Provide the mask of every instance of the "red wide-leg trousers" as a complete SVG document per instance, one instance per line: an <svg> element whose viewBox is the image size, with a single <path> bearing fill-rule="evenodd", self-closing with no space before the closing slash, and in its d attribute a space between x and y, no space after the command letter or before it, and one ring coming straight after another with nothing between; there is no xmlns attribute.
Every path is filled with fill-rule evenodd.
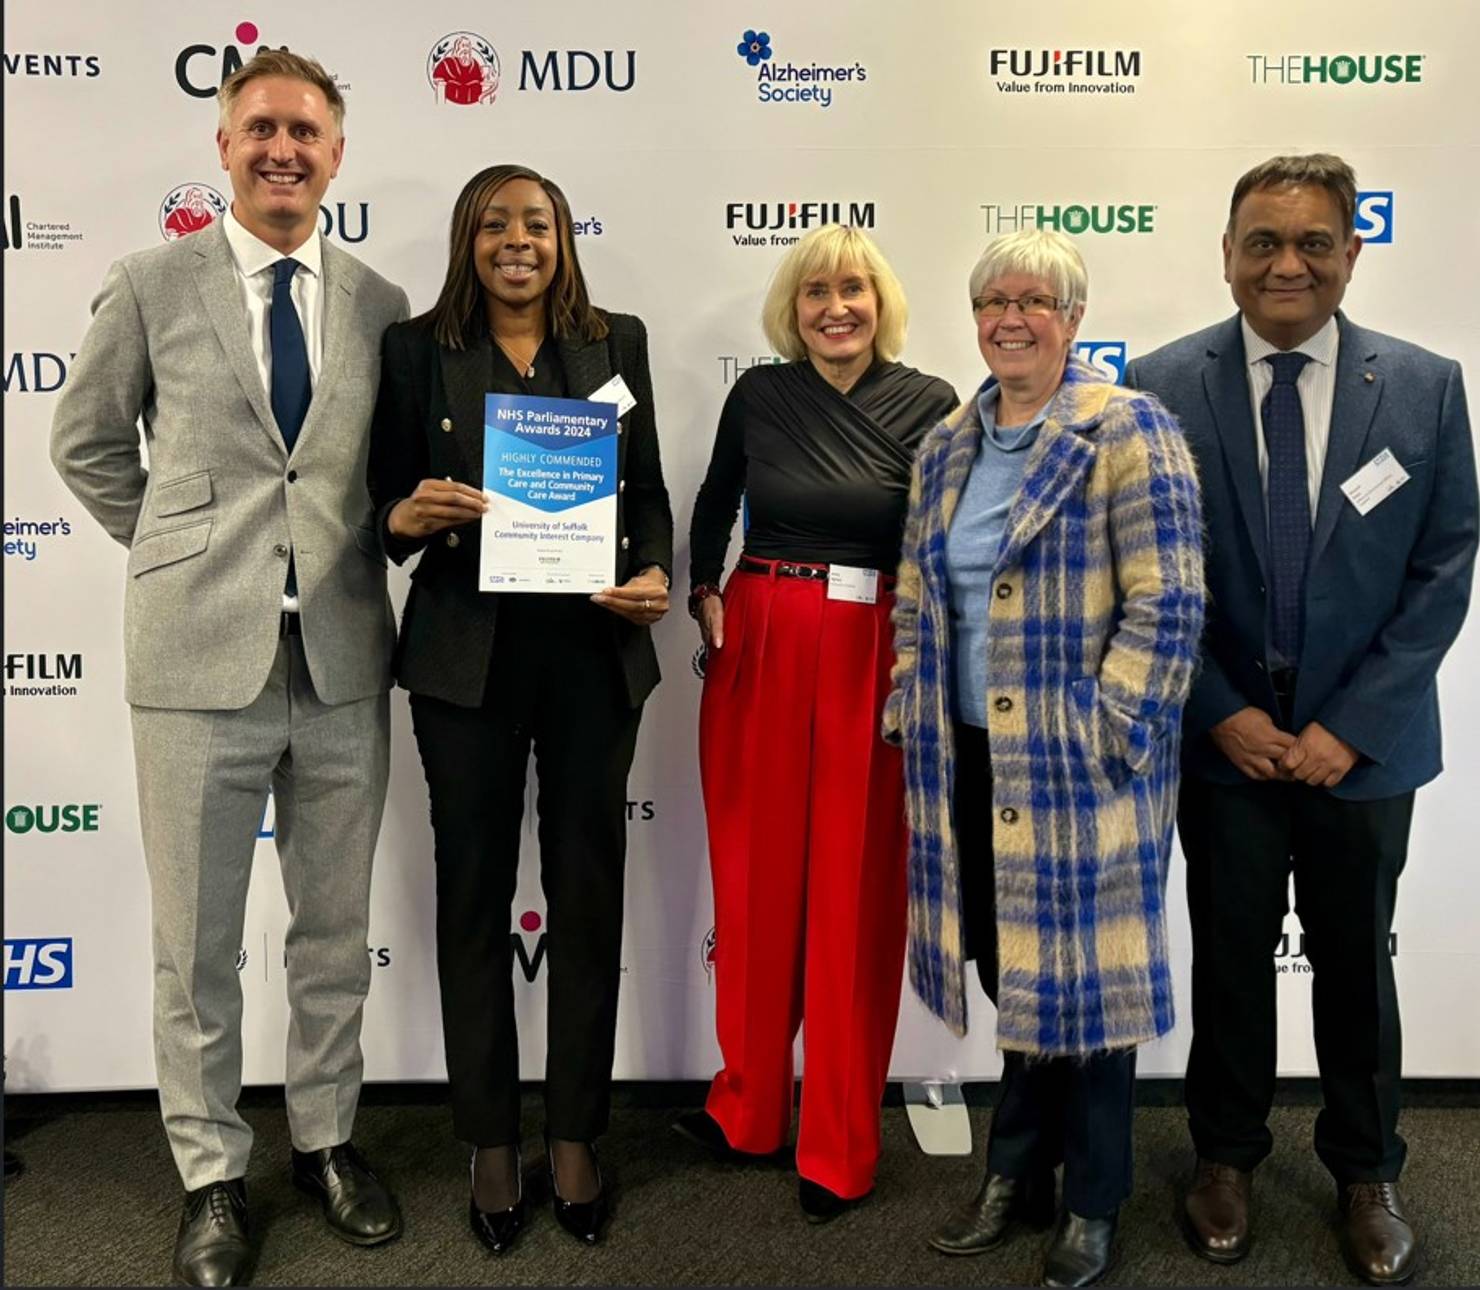
<svg viewBox="0 0 1480 1290"><path fill-rule="evenodd" d="M804 1023L804 1075L796 1158L799 1175L850 1199L872 1188L880 1144L880 1108L897 1022L906 938L906 830L901 757L878 734L892 664L891 593L881 590L876 605L828 600L826 582L770 575L736 571L725 590L724 648L710 652L700 718L700 753L715 900L717 1029L724 1066L712 1083L706 1106L734 1149L757 1153L775 1152L788 1138L793 1102L793 1041Z"/></svg>

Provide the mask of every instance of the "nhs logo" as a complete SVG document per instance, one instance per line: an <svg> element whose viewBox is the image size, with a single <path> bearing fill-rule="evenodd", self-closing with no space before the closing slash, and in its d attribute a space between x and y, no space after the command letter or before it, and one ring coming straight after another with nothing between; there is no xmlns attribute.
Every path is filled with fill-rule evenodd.
<svg viewBox="0 0 1480 1290"><path fill-rule="evenodd" d="M1127 359L1126 345L1125 341L1093 341L1079 340L1074 343L1074 351L1079 358L1097 368L1114 384L1123 384Z"/></svg>
<svg viewBox="0 0 1480 1290"><path fill-rule="evenodd" d="M1367 244L1391 244L1393 240L1393 216L1394 196L1392 190L1358 192L1354 220L1354 231Z"/></svg>
<svg viewBox="0 0 1480 1290"><path fill-rule="evenodd" d="M5 939L4 944L4 990L71 989L73 984L73 940L69 938L50 939Z"/></svg>

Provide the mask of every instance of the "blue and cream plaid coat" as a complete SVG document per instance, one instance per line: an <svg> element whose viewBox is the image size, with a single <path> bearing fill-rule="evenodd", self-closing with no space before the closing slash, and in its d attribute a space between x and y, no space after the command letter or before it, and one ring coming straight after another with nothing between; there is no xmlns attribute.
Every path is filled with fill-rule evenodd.
<svg viewBox="0 0 1480 1290"><path fill-rule="evenodd" d="M987 669L999 979L998 1047L1038 1055L1078 1055L1133 1046L1167 1032L1174 1022L1164 912L1165 881L1174 825L1182 709L1194 668L1204 616L1200 500L1194 466L1178 425L1155 398L1107 384L1098 371L1072 356L1030 453L993 574ZM910 980L925 1004L959 1035L967 1029L959 867L954 830L953 663L945 537L979 447L981 428L974 397L925 438L915 465L894 613L896 663L884 717L885 738L904 745L910 828Z"/></svg>

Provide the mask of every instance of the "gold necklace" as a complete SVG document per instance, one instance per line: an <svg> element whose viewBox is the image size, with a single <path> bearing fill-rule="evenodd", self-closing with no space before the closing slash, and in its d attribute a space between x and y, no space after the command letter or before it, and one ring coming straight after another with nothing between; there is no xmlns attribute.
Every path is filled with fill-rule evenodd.
<svg viewBox="0 0 1480 1290"><path fill-rule="evenodd" d="M538 351L538 344L528 360L521 359L495 332L491 332L494 340L508 358L517 372L522 370L524 379L531 379L536 375L533 360Z"/></svg>

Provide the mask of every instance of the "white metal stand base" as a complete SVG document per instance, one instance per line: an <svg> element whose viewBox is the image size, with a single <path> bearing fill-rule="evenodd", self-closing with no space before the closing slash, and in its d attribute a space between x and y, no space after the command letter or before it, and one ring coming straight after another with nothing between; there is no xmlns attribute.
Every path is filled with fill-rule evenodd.
<svg viewBox="0 0 1480 1290"><path fill-rule="evenodd" d="M972 1151L972 1135L969 1117L960 1083L928 1081L902 1084L908 1119L920 1149L928 1155L959 1156L970 1155Z"/></svg>

